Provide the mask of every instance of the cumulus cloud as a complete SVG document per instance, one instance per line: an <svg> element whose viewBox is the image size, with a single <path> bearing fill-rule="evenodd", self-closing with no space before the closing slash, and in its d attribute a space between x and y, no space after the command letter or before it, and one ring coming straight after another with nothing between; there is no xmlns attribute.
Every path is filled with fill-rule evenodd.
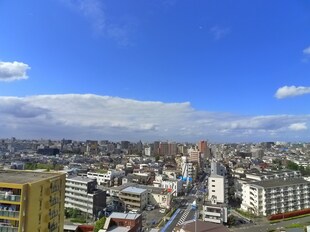
<svg viewBox="0 0 310 232"><path fill-rule="evenodd" d="M289 129L295 131L307 130L308 128L306 124L307 123L294 123L290 125L289 124Z"/></svg>
<svg viewBox="0 0 310 232"><path fill-rule="evenodd" d="M310 55L310 46L306 48L303 50L303 52L304 54L309 55Z"/></svg>
<svg viewBox="0 0 310 232"><path fill-rule="evenodd" d="M275 97L279 99L281 99L289 97L293 97L301 95L308 94L310 93L310 87L298 86L299 87L293 86L284 86L280 88L276 91Z"/></svg>
<svg viewBox="0 0 310 232"><path fill-rule="evenodd" d="M6 81L6 82L18 80L27 79L28 77L26 71L31 68L27 64L20 62L15 62L17 61L11 62L1 62L0 60L0 81Z"/></svg>
<svg viewBox="0 0 310 232"><path fill-rule="evenodd" d="M223 38L228 35L231 31L230 28L224 28L217 26L215 26L211 28L210 31L210 32L213 36L215 40L218 40Z"/></svg>
<svg viewBox="0 0 310 232"><path fill-rule="evenodd" d="M25 97L0 97L0 137L7 137L11 136L31 138L61 138L65 137L75 139L103 139L120 140L124 139L135 140L158 140L194 141L205 138L215 141L251 141L275 139L284 140L289 140L299 133L304 133L306 139L310 139L310 134L306 125L310 123L310 115L281 115L247 116L225 113L221 113L195 110L189 102L179 103L168 103L152 101L140 101L122 98L87 94L66 94L64 95L41 95Z"/></svg>

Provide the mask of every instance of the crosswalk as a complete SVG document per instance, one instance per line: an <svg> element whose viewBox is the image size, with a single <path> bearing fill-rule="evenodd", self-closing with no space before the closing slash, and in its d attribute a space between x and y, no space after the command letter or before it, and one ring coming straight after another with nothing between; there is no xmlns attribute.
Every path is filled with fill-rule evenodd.
<svg viewBox="0 0 310 232"><path fill-rule="evenodd" d="M191 206L189 205L184 212L182 216L179 220L177 224L177 226L182 224L184 222L191 210Z"/></svg>

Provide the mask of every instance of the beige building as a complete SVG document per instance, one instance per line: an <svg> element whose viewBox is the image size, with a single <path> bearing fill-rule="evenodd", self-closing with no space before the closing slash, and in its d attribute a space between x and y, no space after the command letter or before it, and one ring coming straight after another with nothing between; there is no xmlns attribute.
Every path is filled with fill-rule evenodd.
<svg viewBox="0 0 310 232"><path fill-rule="evenodd" d="M148 191L145 189L134 187L128 187L122 190L121 190L118 196L122 201L125 205L125 208L129 210L136 210L140 211L144 210L146 206L148 203Z"/></svg>
<svg viewBox="0 0 310 232"><path fill-rule="evenodd" d="M64 208L65 174L49 172L34 172L26 171L0 170L0 232L58 232L63 231L64 217Z"/></svg>

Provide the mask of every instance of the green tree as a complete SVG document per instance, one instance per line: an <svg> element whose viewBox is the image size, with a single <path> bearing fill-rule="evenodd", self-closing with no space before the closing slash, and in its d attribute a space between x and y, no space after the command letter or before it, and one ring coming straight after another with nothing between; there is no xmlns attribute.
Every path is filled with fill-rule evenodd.
<svg viewBox="0 0 310 232"><path fill-rule="evenodd" d="M298 164L295 163L291 161L288 161L286 167L291 170L299 170L299 168Z"/></svg>
<svg viewBox="0 0 310 232"><path fill-rule="evenodd" d="M97 232L101 229L103 229L104 223L105 225L106 217L102 217L102 218L96 221L95 225L94 232Z"/></svg>

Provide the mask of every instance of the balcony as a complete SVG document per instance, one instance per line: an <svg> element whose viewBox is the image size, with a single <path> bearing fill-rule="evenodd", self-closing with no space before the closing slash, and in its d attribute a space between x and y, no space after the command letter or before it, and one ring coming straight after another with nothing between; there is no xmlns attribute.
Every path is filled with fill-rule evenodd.
<svg viewBox="0 0 310 232"><path fill-rule="evenodd" d="M220 219L216 219L210 218L205 217L204 220L204 221L216 223L221 223L221 220Z"/></svg>
<svg viewBox="0 0 310 232"><path fill-rule="evenodd" d="M19 195L14 195L0 194L0 201L15 202L20 202L21 198L21 196Z"/></svg>
<svg viewBox="0 0 310 232"><path fill-rule="evenodd" d="M220 217L221 215L221 214L216 212L212 212L206 211L205 214L207 216L211 216Z"/></svg>
<svg viewBox="0 0 310 232"><path fill-rule="evenodd" d="M2 210L1 210L0 211L0 217L5 217L18 219L19 217L19 211Z"/></svg>
<svg viewBox="0 0 310 232"><path fill-rule="evenodd" d="M0 232L18 232L18 227L15 227L7 225L0 224Z"/></svg>
<svg viewBox="0 0 310 232"><path fill-rule="evenodd" d="M133 200L140 201L140 197L138 195L137 197L133 196L135 197L131 196L122 194L118 196L120 197L118 198Z"/></svg>
<svg viewBox="0 0 310 232"><path fill-rule="evenodd" d="M79 189L87 190L87 186L85 185L78 184L68 183L67 181L66 186L67 187L71 187Z"/></svg>

